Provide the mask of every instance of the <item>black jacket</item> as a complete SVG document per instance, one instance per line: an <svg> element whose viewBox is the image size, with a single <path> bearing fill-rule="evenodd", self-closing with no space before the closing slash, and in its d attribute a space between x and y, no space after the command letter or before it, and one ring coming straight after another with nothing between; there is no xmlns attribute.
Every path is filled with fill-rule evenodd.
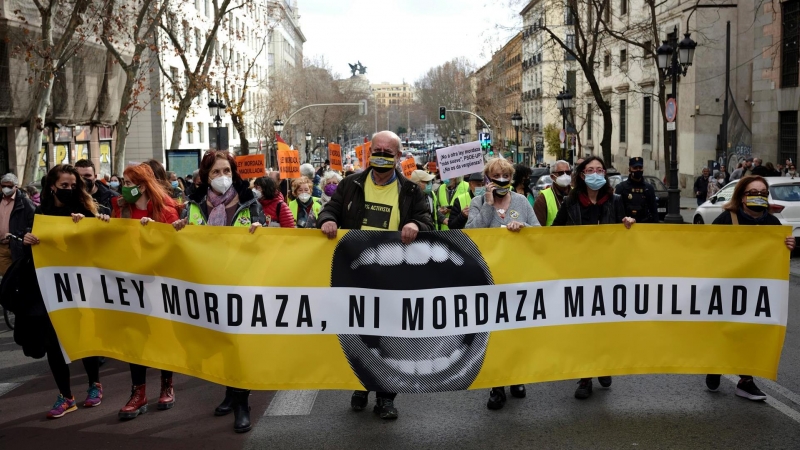
<svg viewBox="0 0 800 450"><path fill-rule="evenodd" d="M267 225L266 218L262 208L259 202L253 194L247 182L243 180L233 184L231 188L235 189L238 195L239 201L239 206L233 220L243 208L250 208L250 213L251 223L259 222L263 227ZM201 185L193 191L187 203L182 210L180 215L181 219L188 217L189 213L189 204L194 203L201 209L205 221L208 217L209 212L208 209L207 196L208 186Z"/></svg>
<svg viewBox="0 0 800 450"><path fill-rule="evenodd" d="M365 200L364 185L372 169L370 168L361 173L351 175L343 179L339 184L333 196L321 212L317 221L317 227L321 228L323 223L333 221L342 229L360 229L362 224L365 212L364 208ZM417 184L405 178L400 171L396 171L397 181L400 185L399 198L400 228L411 222L415 223L421 231L432 231L434 227L427 200Z"/></svg>
<svg viewBox="0 0 800 450"><path fill-rule="evenodd" d="M636 182L629 178L616 186L615 193L620 196L626 211L626 215L635 219L639 223L659 223L658 208L656 198L655 191L652 185L644 181ZM635 197L643 194L634 193L632 189L644 189L643 198L641 200L644 204L637 204L640 200ZM633 208L637 208L635 214Z"/></svg>
<svg viewBox="0 0 800 450"><path fill-rule="evenodd" d="M36 207L21 189L17 189L13 208L9 220L9 233L13 234L21 238L27 233L32 230ZM29 247L23 246L22 242L15 239L9 239L12 261L22 258L26 251L29 251Z"/></svg>
<svg viewBox="0 0 800 450"><path fill-rule="evenodd" d="M761 218L755 219L746 214L739 213L737 214L739 225L782 225L779 219L768 213ZM714 225L733 225L731 211L723 211L713 222Z"/></svg>
<svg viewBox="0 0 800 450"><path fill-rule="evenodd" d="M619 195L613 194L613 197L601 205L591 205L587 207L582 206L579 200L575 197L571 195L565 199L554 220L552 226L566 226L587 224L591 225L593 223L587 223L591 208L600 208L599 215L599 224L610 224L621 223L625 215L625 208Z"/></svg>
<svg viewBox="0 0 800 450"><path fill-rule="evenodd" d="M96 181L95 184L97 191L92 196L92 197L98 205L98 214L102 214L111 215L113 210L111 202L115 198L120 196L120 194L105 186L102 182Z"/></svg>
<svg viewBox="0 0 800 450"><path fill-rule="evenodd" d="M468 217L463 216L462 212L463 208L458 197L453 202L449 217L448 228L453 229L462 229L465 227ZM469 191L470 199L474 199L474 195L472 191ZM466 205L467 208L471 205Z"/></svg>
<svg viewBox="0 0 800 450"><path fill-rule="evenodd" d="M708 184L711 177L707 178L701 175L701 176L697 178L694 184L694 188L695 198L706 199L708 194ZM699 191L699 195L697 194Z"/></svg>

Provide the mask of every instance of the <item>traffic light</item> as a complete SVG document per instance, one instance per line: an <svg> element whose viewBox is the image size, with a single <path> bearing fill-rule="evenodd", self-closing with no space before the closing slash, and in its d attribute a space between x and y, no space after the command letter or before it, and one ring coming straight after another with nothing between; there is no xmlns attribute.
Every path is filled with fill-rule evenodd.
<svg viewBox="0 0 800 450"><path fill-rule="evenodd" d="M488 150L491 146L491 138L489 133L479 133L479 137L481 148L484 150Z"/></svg>
<svg viewBox="0 0 800 450"><path fill-rule="evenodd" d="M439 120L443 120L442 121L446 120L446 107L442 106L440 106L439 109Z"/></svg>

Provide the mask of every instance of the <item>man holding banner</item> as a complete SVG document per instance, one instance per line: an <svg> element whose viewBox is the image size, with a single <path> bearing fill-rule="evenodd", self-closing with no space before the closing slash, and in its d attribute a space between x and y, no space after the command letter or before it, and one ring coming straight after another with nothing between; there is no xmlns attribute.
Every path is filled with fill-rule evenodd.
<svg viewBox="0 0 800 450"><path fill-rule="evenodd" d="M401 231L401 242L406 245L413 243L420 231L430 231L434 229L431 215L424 195L417 184L405 178L397 168L397 160L401 153L401 142L399 137L391 131L382 131L373 136L371 147L370 166L364 172L352 175L342 180L330 201L326 204L318 219L318 225L326 236L332 239L336 237L338 228L380 231ZM373 411L383 419L390 420L398 418L398 412L393 403L396 393L386 392L376 392L377 401ZM351 400L351 408L357 411L363 410L367 405L369 391L354 391Z"/></svg>

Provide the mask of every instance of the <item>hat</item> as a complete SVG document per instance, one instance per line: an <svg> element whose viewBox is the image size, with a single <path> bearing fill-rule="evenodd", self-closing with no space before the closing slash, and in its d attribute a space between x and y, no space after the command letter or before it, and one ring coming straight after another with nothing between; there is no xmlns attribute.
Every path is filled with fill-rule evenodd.
<svg viewBox="0 0 800 450"><path fill-rule="evenodd" d="M480 173L474 173L469 175L465 181L484 181L484 177L482 173L478 172Z"/></svg>
<svg viewBox="0 0 800 450"><path fill-rule="evenodd" d="M428 173L422 170L414 170L410 178L412 182L416 183L423 182L427 182L432 180L435 178L434 175Z"/></svg>
<svg viewBox="0 0 800 450"><path fill-rule="evenodd" d="M643 167L643 158L641 157L631 157L629 163L629 167Z"/></svg>
<svg viewBox="0 0 800 450"><path fill-rule="evenodd" d="M753 157L749 157L744 160L747 162L753 162L754 158L753 160Z"/></svg>

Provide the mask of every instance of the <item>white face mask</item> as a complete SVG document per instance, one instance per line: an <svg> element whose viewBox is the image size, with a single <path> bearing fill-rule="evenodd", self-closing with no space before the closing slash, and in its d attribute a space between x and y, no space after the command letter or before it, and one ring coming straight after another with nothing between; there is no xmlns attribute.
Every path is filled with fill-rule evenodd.
<svg viewBox="0 0 800 450"><path fill-rule="evenodd" d="M232 184L232 178L228 176L220 176L210 181L211 187L219 194L225 194Z"/></svg>
<svg viewBox="0 0 800 450"><path fill-rule="evenodd" d="M14 188L4 187L2 189L3 196L11 196L14 192Z"/></svg>
<svg viewBox="0 0 800 450"><path fill-rule="evenodd" d="M571 175L565 174L558 176L555 181L558 186L565 187L570 186L572 179Z"/></svg>
<svg viewBox="0 0 800 450"><path fill-rule="evenodd" d="M303 193L298 195L298 200L303 203L306 203L311 198L311 194L307 193Z"/></svg>
<svg viewBox="0 0 800 450"><path fill-rule="evenodd" d="M261 191L257 189L252 189L253 194L256 200L259 200L262 196Z"/></svg>

